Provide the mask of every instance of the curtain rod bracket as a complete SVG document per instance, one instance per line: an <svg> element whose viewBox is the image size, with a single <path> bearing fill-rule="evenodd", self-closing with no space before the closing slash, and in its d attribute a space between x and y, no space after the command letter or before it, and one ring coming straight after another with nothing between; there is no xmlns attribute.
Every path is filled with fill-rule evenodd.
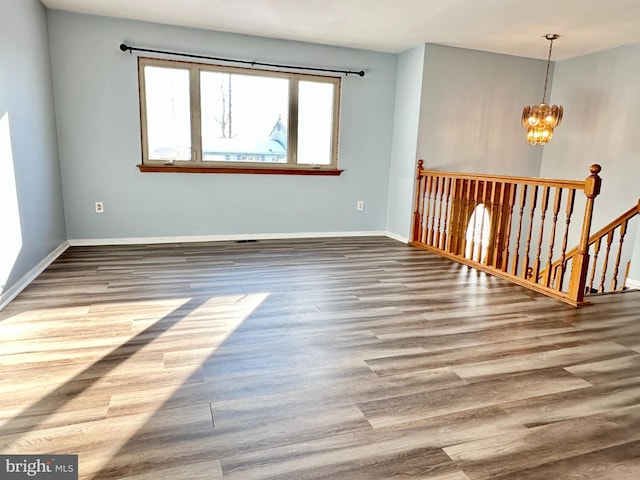
<svg viewBox="0 0 640 480"><path fill-rule="evenodd" d="M297 70L322 72L331 73L341 73L347 76L351 74L362 77L366 76L364 70L357 71L319 68L277 64L264 63L255 61L250 61L224 58L201 55L161 50L143 48L130 46L122 42L119 47L122 52L128 51L131 55L134 50L142 52L146 52L163 54L179 56L234 63L247 64L253 66L262 66Z"/></svg>

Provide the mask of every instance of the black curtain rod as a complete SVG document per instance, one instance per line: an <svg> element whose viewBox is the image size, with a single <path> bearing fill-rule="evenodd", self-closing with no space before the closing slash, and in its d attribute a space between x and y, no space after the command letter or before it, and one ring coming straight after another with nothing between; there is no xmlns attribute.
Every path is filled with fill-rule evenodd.
<svg viewBox="0 0 640 480"><path fill-rule="evenodd" d="M253 66L260 66L310 71L334 73L339 73L347 75L352 74L364 77L365 73L364 71L356 71L333 69L328 69L312 67L307 67L287 65L266 63L254 61L241 60L224 58L193 54L183 53L170 51L151 49L129 46L123 43L119 47L121 51L125 52L128 51L131 53L135 51L155 53L203 59L226 62L245 64Z"/></svg>

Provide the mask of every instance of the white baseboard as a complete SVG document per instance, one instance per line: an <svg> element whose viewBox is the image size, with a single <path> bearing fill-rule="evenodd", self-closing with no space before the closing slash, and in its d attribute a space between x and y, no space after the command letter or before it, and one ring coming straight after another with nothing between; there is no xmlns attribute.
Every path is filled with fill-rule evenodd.
<svg viewBox="0 0 640 480"><path fill-rule="evenodd" d="M243 234L217 235L178 236L156 237L137 237L115 238L87 239L72 239L68 240L69 245L74 246L122 245L143 244L182 243L227 241L250 240L266 240L314 238L348 237L369 236L390 236L388 232L380 231L357 231L355 232L318 232Z"/></svg>
<svg viewBox="0 0 640 480"><path fill-rule="evenodd" d="M69 247L69 242L66 241L61 244L28 272L11 287L0 295L0 311L10 302L36 278L55 260Z"/></svg>
<svg viewBox="0 0 640 480"><path fill-rule="evenodd" d="M626 279L625 285L626 287L632 289L636 289L640 290L640 280L633 279L629 278Z"/></svg>
<svg viewBox="0 0 640 480"><path fill-rule="evenodd" d="M404 243L409 243L409 238L407 237L401 236L391 232L387 232L384 234L388 237L401 242Z"/></svg>

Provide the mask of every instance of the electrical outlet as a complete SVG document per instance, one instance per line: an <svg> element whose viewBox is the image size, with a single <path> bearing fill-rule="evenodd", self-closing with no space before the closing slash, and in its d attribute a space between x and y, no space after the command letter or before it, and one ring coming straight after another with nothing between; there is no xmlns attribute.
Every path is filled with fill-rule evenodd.
<svg viewBox="0 0 640 480"><path fill-rule="evenodd" d="M104 209L103 202L98 201L100 202L95 202L95 212L101 214L99 213L104 213Z"/></svg>
<svg viewBox="0 0 640 480"><path fill-rule="evenodd" d="M363 201L359 200L361 201L357 201L356 210L359 211L363 211L364 209L364 201Z"/></svg>

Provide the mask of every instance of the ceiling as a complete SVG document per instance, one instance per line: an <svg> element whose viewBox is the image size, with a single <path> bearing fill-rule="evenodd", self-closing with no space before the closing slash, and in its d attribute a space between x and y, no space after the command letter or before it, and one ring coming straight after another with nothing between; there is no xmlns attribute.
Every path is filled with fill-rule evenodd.
<svg viewBox="0 0 640 480"><path fill-rule="evenodd" d="M132 19L267 37L397 53L424 43L432 43L527 57L547 59L548 43L543 37L548 33L558 33L562 37L554 43L553 60L561 60L629 44L640 43L640 0L336 0L40 0L48 8L98 15Z"/></svg>

